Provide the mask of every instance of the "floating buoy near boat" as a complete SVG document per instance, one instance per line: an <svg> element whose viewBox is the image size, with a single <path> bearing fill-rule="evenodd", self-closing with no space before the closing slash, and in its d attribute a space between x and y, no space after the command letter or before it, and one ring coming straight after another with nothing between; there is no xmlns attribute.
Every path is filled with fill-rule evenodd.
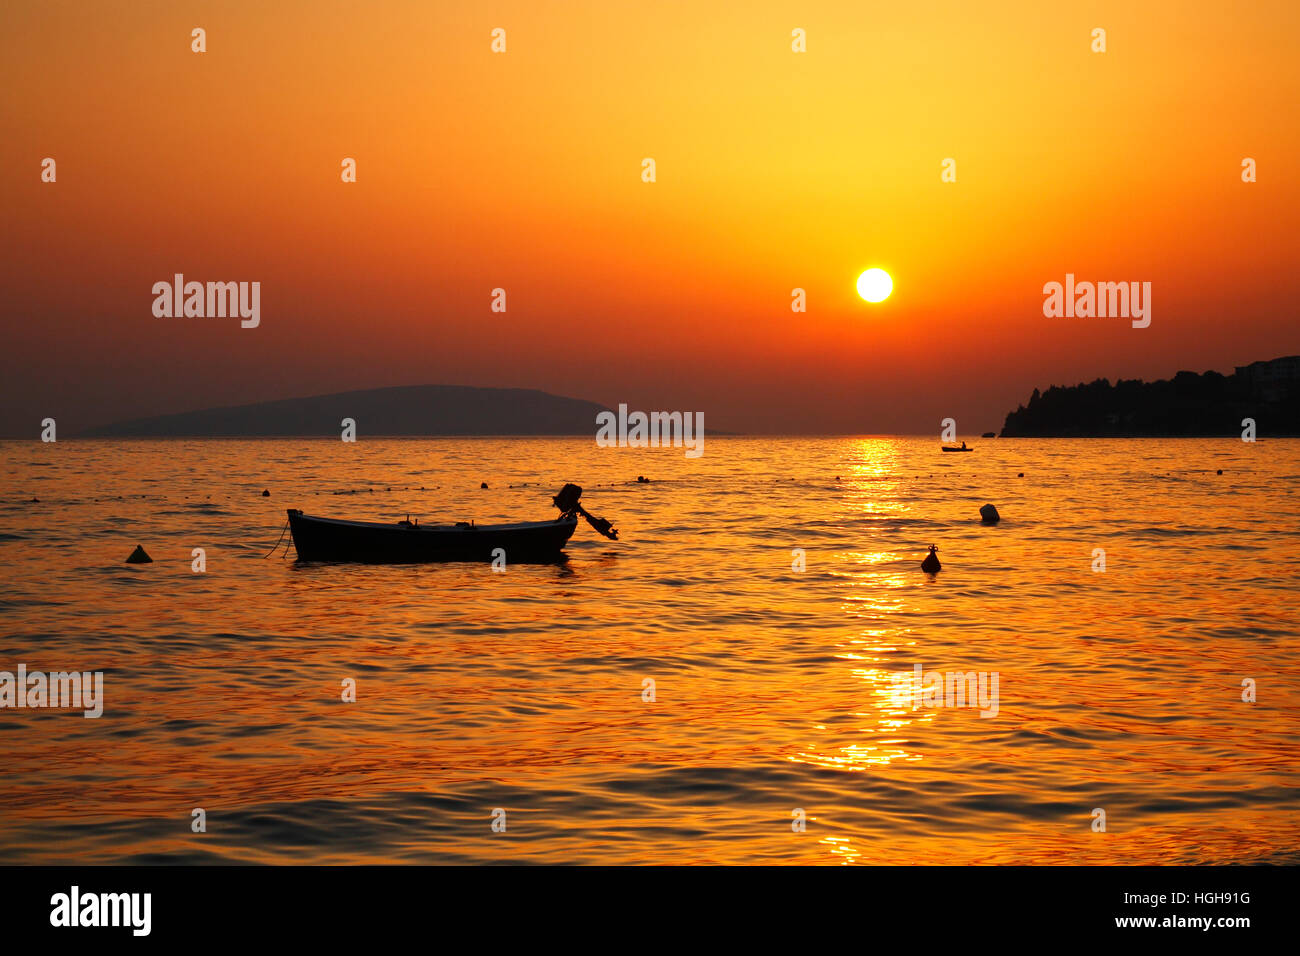
<svg viewBox="0 0 1300 956"><path fill-rule="evenodd" d="M983 523L988 524L995 524L1000 520L1000 516L995 506L991 504L987 504L978 509Z"/></svg>
<svg viewBox="0 0 1300 956"><path fill-rule="evenodd" d="M264 490L262 493L262 497L270 497L270 495L269 490Z"/></svg>
<svg viewBox="0 0 1300 956"><path fill-rule="evenodd" d="M142 546L138 545L126 560L125 563L139 564L146 563L152 563L153 560L143 548Z"/></svg>
<svg viewBox="0 0 1300 956"><path fill-rule="evenodd" d="M921 564L922 570L928 573L935 573L941 570L941 564L937 556L937 546L930 545L928 554Z"/></svg>

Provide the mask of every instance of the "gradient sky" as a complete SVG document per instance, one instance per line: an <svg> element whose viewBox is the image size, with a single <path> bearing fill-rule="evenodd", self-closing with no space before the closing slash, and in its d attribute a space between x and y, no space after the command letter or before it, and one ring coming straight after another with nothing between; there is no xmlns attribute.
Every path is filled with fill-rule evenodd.
<svg viewBox="0 0 1300 956"><path fill-rule="evenodd" d="M950 415L963 435L991 429L1035 387L1104 377L1161 377L1300 352L1298 198L1300 4L1118 3L608 2L66 2L7 0L0 8L0 310L0 434L37 438L42 417L57 417L61 436L119 418L383 385L438 383L527 387L641 409L704 410L709 427L752 431L931 433ZM1042 285L1069 272L1083 279L1152 281L1152 326L1139 331L1120 319L1044 319ZM262 327L245 331L235 319L155 319L151 286L181 271L192 280L260 280ZM895 294L879 307L858 300L853 280L872 264L893 274ZM358 183L340 182L342 157L357 158ZM58 183L39 182L44 156L58 160ZM507 29L508 53L490 52L491 28ZM791 288L807 289L808 313L790 312ZM489 311L491 289L507 289L508 313ZM1258 183L1241 183L1241 159L1258 160ZM208 52L190 52L190 30L206 28ZM1107 29L1108 52L1090 52L1092 28ZM939 181L944 157L957 159L957 184ZM792 28L806 29L808 53L790 52ZM658 183L641 182L641 159L657 160Z"/></svg>

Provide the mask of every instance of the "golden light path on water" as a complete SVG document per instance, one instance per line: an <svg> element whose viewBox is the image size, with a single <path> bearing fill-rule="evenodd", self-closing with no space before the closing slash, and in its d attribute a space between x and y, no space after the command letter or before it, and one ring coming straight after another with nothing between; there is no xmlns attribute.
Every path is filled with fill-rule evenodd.
<svg viewBox="0 0 1300 956"><path fill-rule="evenodd" d="M911 676L874 665L888 662L887 654L899 650L898 635L890 628L866 628L848 640L836 657L848 663L852 677L862 682L865 710L854 715L861 723L859 730L870 742L849 744L832 753L799 753L792 759L839 771L865 771L886 766L896 760L921 760L920 756L906 751L907 729L915 720L929 720L929 715L916 715L912 705ZM906 584L905 575L882 573L881 567L891 565L901 557L893 552L848 552L842 555L845 570L835 572L847 593L842 607L848 619L876 620L885 619L900 606L899 590ZM850 472L854 479L878 479L887 477L895 463L889 446L879 442L862 441L854 450L861 459L853 462ZM851 836L827 836L820 838L832 859L846 865L862 861L864 851L855 845ZM871 500L857 504L866 514L904 514L906 507Z"/></svg>
<svg viewBox="0 0 1300 956"><path fill-rule="evenodd" d="M700 460L675 450L599 450L590 440L212 441L5 443L0 464L0 668L103 670L105 716L34 710L0 710L0 862L89 862L1088 863L1297 862L1297 580L1300 576L1300 441L976 441L971 455L941 455L935 438L710 438ZM548 517L550 496L569 479L586 487L585 504L620 527L618 543L579 530L562 565L359 567L303 564L267 557L289 507L352 518L499 521ZM929 674L998 674L997 713L915 699L916 666ZM938 544L944 570L928 576L918 566L929 544ZM137 542L156 558L150 566L121 563ZM976 510L995 502L1003 522L984 527ZM190 832L193 807L208 809L208 832ZM494 807L509 813L507 834L490 831ZM207 572L191 571L192 548L206 548ZM356 680L356 703L340 701L342 679ZM1242 678L1258 682L1258 700L1242 701ZM1107 832L1092 831L1093 809L1107 810ZM1095 548L1107 552L1106 573L1091 570Z"/></svg>
<svg viewBox="0 0 1300 956"><path fill-rule="evenodd" d="M795 758L832 769L861 770L899 760L916 760L920 757L901 748L906 741L905 730L916 719L911 704L911 676L871 665L888 662L888 653L899 651L900 637L891 627L866 628L846 640L846 647L835 657L852 663L851 675L864 683L864 702L871 708L856 715L864 722L860 732L872 739L867 743L851 744L834 753L800 754ZM887 621L901 606L906 574L888 571L902 556L895 552L847 552L838 556L842 567L832 572L845 593L842 608L849 621ZM849 503L851 508L872 516L904 516L908 506L890 499L897 494L897 487L886 483L898 466L894 446L886 442L862 440L853 443L849 456L849 480L885 480L886 484L874 486L873 497Z"/></svg>

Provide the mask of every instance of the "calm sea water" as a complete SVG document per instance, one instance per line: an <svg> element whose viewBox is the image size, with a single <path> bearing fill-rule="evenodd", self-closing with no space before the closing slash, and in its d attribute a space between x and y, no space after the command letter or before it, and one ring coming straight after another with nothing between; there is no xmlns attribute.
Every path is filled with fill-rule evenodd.
<svg viewBox="0 0 1300 956"><path fill-rule="evenodd" d="M0 862L1135 863L1299 862L1297 751L1300 723L1300 442L981 440L970 455L940 455L935 439L710 439L697 461L676 450L598 450L590 439L164 441L0 443L0 670L103 670L105 714L95 721L69 711L0 709ZM541 520L555 515L548 498L567 480L583 484L587 508L616 522L622 540L610 543L581 526L561 566L325 566L269 557L287 508L371 520ZM912 706L913 668L998 673L998 712ZM937 544L945 568L934 577L918 569L928 544ZM981 526L977 507L996 503L1002 524ZM156 563L122 563L139 542ZM206 573L192 572L192 548L206 549ZM191 832L192 810L206 810L207 832ZM341 701L346 678L356 680L356 703ZM1256 681L1257 701L1242 701L1245 678ZM1094 809L1106 811L1106 832L1093 832ZM505 810L506 832L491 829L495 808Z"/></svg>

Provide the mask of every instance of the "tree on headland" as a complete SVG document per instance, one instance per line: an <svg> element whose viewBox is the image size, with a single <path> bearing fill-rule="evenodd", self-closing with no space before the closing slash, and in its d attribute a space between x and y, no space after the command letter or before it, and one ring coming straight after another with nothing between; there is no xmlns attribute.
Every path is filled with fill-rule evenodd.
<svg viewBox="0 0 1300 956"><path fill-rule="evenodd" d="M1001 437L1238 437L1243 418L1255 418L1263 435L1300 435L1300 355L1237 368L1229 377L1212 370L1201 374L1180 370L1170 381L1121 380L1112 385L1106 377L1073 386L1050 386L1044 394L1035 388L1028 403L1007 414Z"/></svg>

